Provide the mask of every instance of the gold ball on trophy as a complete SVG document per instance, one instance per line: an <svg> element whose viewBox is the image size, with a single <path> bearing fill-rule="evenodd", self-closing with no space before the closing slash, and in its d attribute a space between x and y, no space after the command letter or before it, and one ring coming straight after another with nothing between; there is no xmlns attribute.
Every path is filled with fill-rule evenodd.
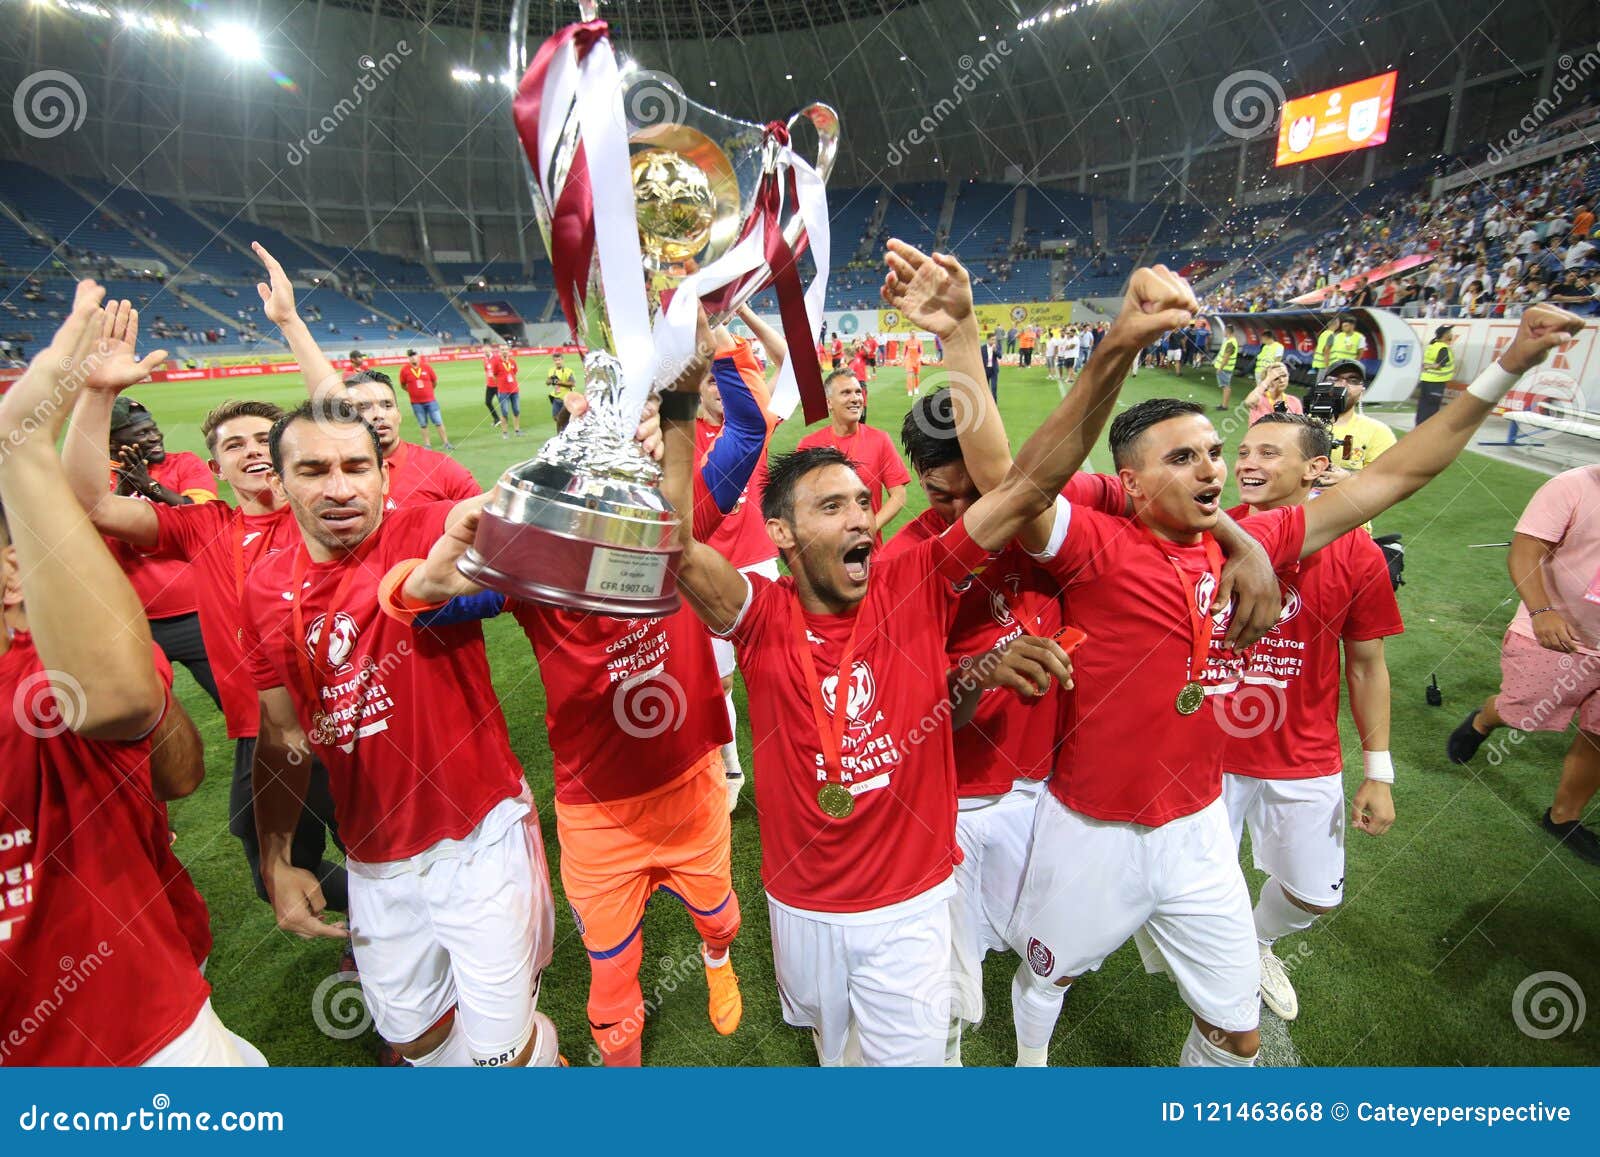
<svg viewBox="0 0 1600 1157"><path fill-rule="evenodd" d="M651 148L635 153L631 159L632 183L642 244L655 261L676 264L694 256L705 247L715 220L716 203L709 179L701 169L679 153L671 150Z"/></svg>

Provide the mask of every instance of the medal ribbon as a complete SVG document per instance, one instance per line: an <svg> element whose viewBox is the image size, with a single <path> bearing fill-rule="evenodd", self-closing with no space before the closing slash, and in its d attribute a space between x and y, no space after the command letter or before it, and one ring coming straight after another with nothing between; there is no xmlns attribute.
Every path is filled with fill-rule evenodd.
<svg viewBox="0 0 1600 1157"><path fill-rule="evenodd" d="M1179 582L1179 587L1189 614L1192 646L1189 661L1187 683L1200 683L1204 673L1211 635L1209 616L1202 617L1194 597L1189 575L1177 558L1168 553L1165 546L1151 533L1151 539L1162 552L1172 566ZM1202 540L1207 562L1207 570L1215 583L1219 583L1223 563L1220 548L1210 534L1203 534Z"/></svg>
<svg viewBox="0 0 1600 1157"><path fill-rule="evenodd" d="M842 785L843 772L841 751L843 734L848 718L848 700L853 660L861 627L866 614L864 606L859 609L838 668L833 717L829 719L821 690L821 684L811 652L803 612L797 598L791 605L796 648L810 695L813 715L828 781L834 783L833 776L837 775Z"/></svg>
<svg viewBox="0 0 1600 1157"><path fill-rule="evenodd" d="M291 642L303 688L312 705L313 729L320 732L322 719L329 713L322 711L321 691L311 659L306 653L303 603L309 554L302 543L297 550L292 576L293 596L291 603L291 617L294 636ZM365 552L359 550L349 561L326 613L315 656L315 668L327 669L335 618L346 599L357 572L362 569L361 559Z"/></svg>

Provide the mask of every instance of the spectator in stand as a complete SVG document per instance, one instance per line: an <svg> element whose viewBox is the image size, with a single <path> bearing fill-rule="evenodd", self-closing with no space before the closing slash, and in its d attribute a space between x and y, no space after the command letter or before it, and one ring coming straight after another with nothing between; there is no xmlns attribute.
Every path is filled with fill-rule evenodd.
<svg viewBox="0 0 1600 1157"><path fill-rule="evenodd" d="M1596 217L1587 201L1578 206L1569 236L1571 240L1575 241L1588 239L1593 233L1596 221Z"/></svg>

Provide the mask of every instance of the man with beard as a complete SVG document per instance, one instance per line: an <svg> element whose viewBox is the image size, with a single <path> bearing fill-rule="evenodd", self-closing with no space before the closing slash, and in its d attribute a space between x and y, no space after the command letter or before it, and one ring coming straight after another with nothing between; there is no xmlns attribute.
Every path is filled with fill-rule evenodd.
<svg viewBox="0 0 1600 1157"><path fill-rule="evenodd" d="M244 647L260 700L261 730L254 776L264 875L280 928L305 937L349 937L378 1034L412 1064L424 1066L550 1065L558 1062L554 1025L536 1010L538 982L554 941L552 903L536 813L492 689L481 629L476 623L441 626L423 637L380 612L379 582L394 563L425 553L449 529L471 535L471 508L443 501L385 513L387 480L376 430L348 409L309 402L275 422L268 436L271 493L291 511L298 534L249 574L242 604ZM293 863L290 843L307 784L306 749L324 760L348 852L349 926L324 923L325 897L316 878Z"/></svg>

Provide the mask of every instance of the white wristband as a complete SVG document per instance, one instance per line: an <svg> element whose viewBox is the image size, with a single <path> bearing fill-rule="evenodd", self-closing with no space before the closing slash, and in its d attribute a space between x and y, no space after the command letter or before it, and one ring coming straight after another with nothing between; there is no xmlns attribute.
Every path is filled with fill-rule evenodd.
<svg viewBox="0 0 1600 1157"><path fill-rule="evenodd" d="M1366 779L1384 783L1392 784L1395 779L1393 762L1390 751L1363 751Z"/></svg>
<svg viewBox="0 0 1600 1157"><path fill-rule="evenodd" d="M1521 375L1512 373L1502 367L1499 362L1495 362L1479 373L1466 392L1490 405L1497 405L1517 382Z"/></svg>

